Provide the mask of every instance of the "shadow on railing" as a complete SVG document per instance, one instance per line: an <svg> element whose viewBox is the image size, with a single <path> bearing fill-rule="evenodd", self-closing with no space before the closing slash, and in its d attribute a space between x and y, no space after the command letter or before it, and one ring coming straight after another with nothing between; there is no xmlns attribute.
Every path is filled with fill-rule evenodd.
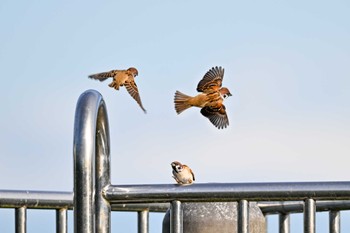
<svg viewBox="0 0 350 233"><path fill-rule="evenodd" d="M222 183L194 184L190 186L180 186L171 184L153 185L111 185L110 180L110 144L107 111L102 96L94 90L90 90L83 93L79 98L76 109L74 129L74 193L65 192L19 191L0 190L0 208L16 208L15 220L16 232L26 232L26 208L47 209L56 209L56 232L67 233L67 210L74 209L74 233L106 233L111 231L111 211L133 211L138 212L138 233L145 233L149 231L149 212L164 212L170 208L170 233L183 233L183 224L182 203L195 202L238 202L237 233L249 233L249 202L256 202L265 216L271 214L279 214L279 232L284 233L290 232L290 214L302 212L304 216L304 232L315 233L315 219L317 211L329 211L330 232L340 232L340 211L350 209L350 182L310 182L288 183Z"/></svg>

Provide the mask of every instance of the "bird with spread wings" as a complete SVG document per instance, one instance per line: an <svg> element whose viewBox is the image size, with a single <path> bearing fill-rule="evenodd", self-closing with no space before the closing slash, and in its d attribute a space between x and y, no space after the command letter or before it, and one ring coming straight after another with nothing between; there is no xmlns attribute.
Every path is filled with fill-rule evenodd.
<svg viewBox="0 0 350 233"><path fill-rule="evenodd" d="M138 70L133 67L131 67L126 70L110 70L112 71L105 72L89 75L89 78L101 81L104 81L109 78L113 78L113 80L109 85L110 87L115 89L118 90L121 86L125 86L125 87L128 92L138 104L145 113L146 113L146 109L143 107L139 93L138 88L135 82L135 78L138 74Z"/></svg>
<svg viewBox="0 0 350 233"><path fill-rule="evenodd" d="M224 68L216 66L209 70L204 76L197 86L197 91L201 93L193 97L182 93L180 91L176 91L174 100L176 113L179 114L185 110L191 107L197 107L201 108L201 114L209 119L212 124L219 129L226 128L229 124L228 115L227 117L226 109L223 103L224 99L225 99L232 95L227 87L222 87L222 83L224 74Z"/></svg>

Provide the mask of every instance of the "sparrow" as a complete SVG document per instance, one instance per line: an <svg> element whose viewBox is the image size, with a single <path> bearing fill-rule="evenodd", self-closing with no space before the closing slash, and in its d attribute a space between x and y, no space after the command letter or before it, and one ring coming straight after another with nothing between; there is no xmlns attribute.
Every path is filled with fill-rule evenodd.
<svg viewBox="0 0 350 233"><path fill-rule="evenodd" d="M219 129L226 128L229 124L228 116L227 116L225 107L223 104L224 99L225 99L232 95L227 87L222 87L222 83L224 74L224 68L216 66L209 70L204 76L197 86L197 91L201 93L193 97L182 93L176 90L174 100L176 113L179 114L185 110L191 107L197 107L201 108L201 114L209 119L212 124Z"/></svg>
<svg viewBox="0 0 350 233"><path fill-rule="evenodd" d="M100 81L104 81L109 78L113 78L113 80L109 85L109 87L116 89L114 90L119 90L119 87L124 86L128 92L136 101L144 112L145 113L147 112L146 111L142 104L138 89L134 79L138 75L138 71L135 67L131 67L126 70L112 70L108 72L104 72L90 75L88 77L92 79L95 79Z"/></svg>
<svg viewBox="0 0 350 233"><path fill-rule="evenodd" d="M188 166L180 163L181 162L175 161L171 163L171 164L173 171L172 170L173 177L176 181L179 184L183 185L187 185L192 184L195 179L194 173L192 171Z"/></svg>

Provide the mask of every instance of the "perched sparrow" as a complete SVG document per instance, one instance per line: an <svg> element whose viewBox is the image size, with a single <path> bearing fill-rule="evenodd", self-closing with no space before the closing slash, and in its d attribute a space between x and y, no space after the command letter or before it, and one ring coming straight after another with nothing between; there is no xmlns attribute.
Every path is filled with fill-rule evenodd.
<svg viewBox="0 0 350 233"><path fill-rule="evenodd" d="M177 182L179 184L184 184L182 185L188 184L192 184L195 179L194 173L192 171L188 166L180 163L181 162L175 161L171 163L171 164L173 171L172 170L173 175L173 177Z"/></svg>
<svg viewBox="0 0 350 233"><path fill-rule="evenodd" d="M95 74L89 76L89 78L94 79L101 81L105 81L107 79L112 77L113 81L108 85L118 91L120 86L125 86L128 92L136 101L144 112L146 113L146 111L143 106L141 100L137 86L134 79L138 74L138 72L136 68L131 67L126 70L112 70L108 72L104 72Z"/></svg>
<svg viewBox="0 0 350 233"><path fill-rule="evenodd" d="M222 83L224 74L224 69L220 67L214 67L207 72L199 83L198 82L197 91L201 93L193 97L184 94L178 91L176 91L174 100L176 113L179 114L185 110L193 106L201 108L201 114L209 119L213 125L220 129L226 128L230 124L226 112L225 107L223 104L223 100L232 95L231 94L227 87L222 87Z"/></svg>

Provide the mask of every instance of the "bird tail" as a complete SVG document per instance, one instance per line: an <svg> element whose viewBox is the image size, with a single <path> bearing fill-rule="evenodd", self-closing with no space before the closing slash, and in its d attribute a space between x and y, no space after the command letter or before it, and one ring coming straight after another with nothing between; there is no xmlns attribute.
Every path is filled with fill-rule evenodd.
<svg viewBox="0 0 350 233"><path fill-rule="evenodd" d="M89 78L94 79L101 81L103 81L109 78L114 76L113 72L111 71L107 72L105 72L94 74L88 76Z"/></svg>
<svg viewBox="0 0 350 233"><path fill-rule="evenodd" d="M193 97L184 94L179 91L176 91L175 94L174 101L175 105L175 109L177 113L178 114L179 114L185 110L191 107L190 103L189 105L189 100Z"/></svg>

